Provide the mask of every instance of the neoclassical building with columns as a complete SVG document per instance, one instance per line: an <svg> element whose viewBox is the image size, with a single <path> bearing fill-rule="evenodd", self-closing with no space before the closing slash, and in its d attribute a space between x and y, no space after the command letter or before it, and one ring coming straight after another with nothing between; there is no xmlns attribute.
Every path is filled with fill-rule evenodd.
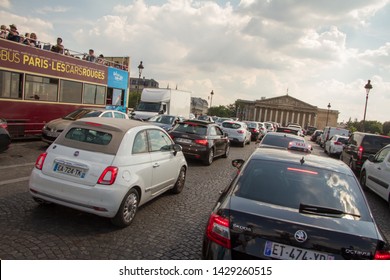
<svg viewBox="0 0 390 280"><path fill-rule="evenodd" d="M337 110L331 110L330 108L322 109L295 98L287 94L288 95L270 98L263 98L260 100L251 101L238 99L236 102L237 112L236 116L241 120L249 120L262 122L267 121L271 121L279 123L283 126L285 126L289 123L295 123L299 124L303 127L314 126L322 130L326 125L331 126L337 126L337 121L339 113Z"/></svg>

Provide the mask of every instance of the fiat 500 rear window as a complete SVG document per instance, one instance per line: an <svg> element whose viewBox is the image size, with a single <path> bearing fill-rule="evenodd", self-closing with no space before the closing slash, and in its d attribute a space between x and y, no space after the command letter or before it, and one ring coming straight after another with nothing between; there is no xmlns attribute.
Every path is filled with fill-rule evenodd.
<svg viewBox="0 0 390 280"><path fill-rule="evenodd" d="M94 144L99 145L107 145L111 142L112 136L112 135L108 133L90 129L80 128L75 127L75 128L70 129L65 136L65 138L81 142Z"/></svg>

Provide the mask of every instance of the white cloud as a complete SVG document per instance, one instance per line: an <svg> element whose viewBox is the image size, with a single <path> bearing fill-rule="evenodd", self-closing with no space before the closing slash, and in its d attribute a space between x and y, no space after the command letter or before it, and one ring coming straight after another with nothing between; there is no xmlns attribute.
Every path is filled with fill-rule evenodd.
<svg viewBox="0 0 390 280"><path fill-rule="evenodd" d="M11 2L8 0L0 0L0 6L1 8L5 8L7 9L11 7Z"/></svg>
<svg viewBox="0 0 390 280"><path fill-rule="evenodd" d="M162 87L173 86L192 91L194 95L206 98L214 90L213 105L231 104L238 98L251 100L282 95L289 89L289 95L324 109L329 102L335 110L340 110L340 120L350 117L361 119L364 102L364 84L368 78L373 81L374 89L369 101L367 116L383 121L387 120L387 108L382 104L389 98L390 42L386 28L389 24L389 0L345 0L314 1L310 0L271 0L265 1L243 0L237 2L181 0L169 0L159 4L155 1L139 0L118 4L114 1L94 6L92 10L75 0L57 1L53 6L34 4L33 14L14 12L14 6L9 6L6 11L3 3L11 3L3 0L0 4L0 16L4 22L15 23L23 29L33 29L49 40L62 33L69 48L84 51L94 47L96 53L107 55L129 55L131 59L131 76L138 76L137 64L142 60L145 68L143 74L158 81ZM20 7L27 7L29 2L25 0L18 0ZM369 110L371 106L376 106L374 110ZM382 28L375 28L382 23Z"/></svg>

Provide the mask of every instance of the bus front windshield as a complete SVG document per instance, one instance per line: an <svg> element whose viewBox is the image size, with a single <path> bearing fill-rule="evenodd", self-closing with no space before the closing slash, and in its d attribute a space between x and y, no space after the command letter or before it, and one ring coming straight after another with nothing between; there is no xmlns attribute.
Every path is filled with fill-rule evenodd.
<svg viewBox="0 0 390 280"><path fill-rule="evenodd" d="M161 107L161 103L145 102L143 102L141 101L138 106L137 109L137 111L155 112L159 112Z"/></svg>

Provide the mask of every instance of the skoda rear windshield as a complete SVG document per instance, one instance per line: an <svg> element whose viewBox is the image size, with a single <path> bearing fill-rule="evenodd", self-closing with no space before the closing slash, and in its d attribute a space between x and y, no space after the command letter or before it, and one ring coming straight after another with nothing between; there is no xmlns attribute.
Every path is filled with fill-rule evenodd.
<svg viewBox="0 0 390 280"><path fill-rule="evenodd" d="M356 180L351 176L324 169L306 166L299 163L295 164L284 162L252 159L248 164L238 179L235 191L235 195L241 197L262 202L297 209L302 205L313 205L335 209L358 216L360 220L370 220L367 207L361 191Z"/></svg>

